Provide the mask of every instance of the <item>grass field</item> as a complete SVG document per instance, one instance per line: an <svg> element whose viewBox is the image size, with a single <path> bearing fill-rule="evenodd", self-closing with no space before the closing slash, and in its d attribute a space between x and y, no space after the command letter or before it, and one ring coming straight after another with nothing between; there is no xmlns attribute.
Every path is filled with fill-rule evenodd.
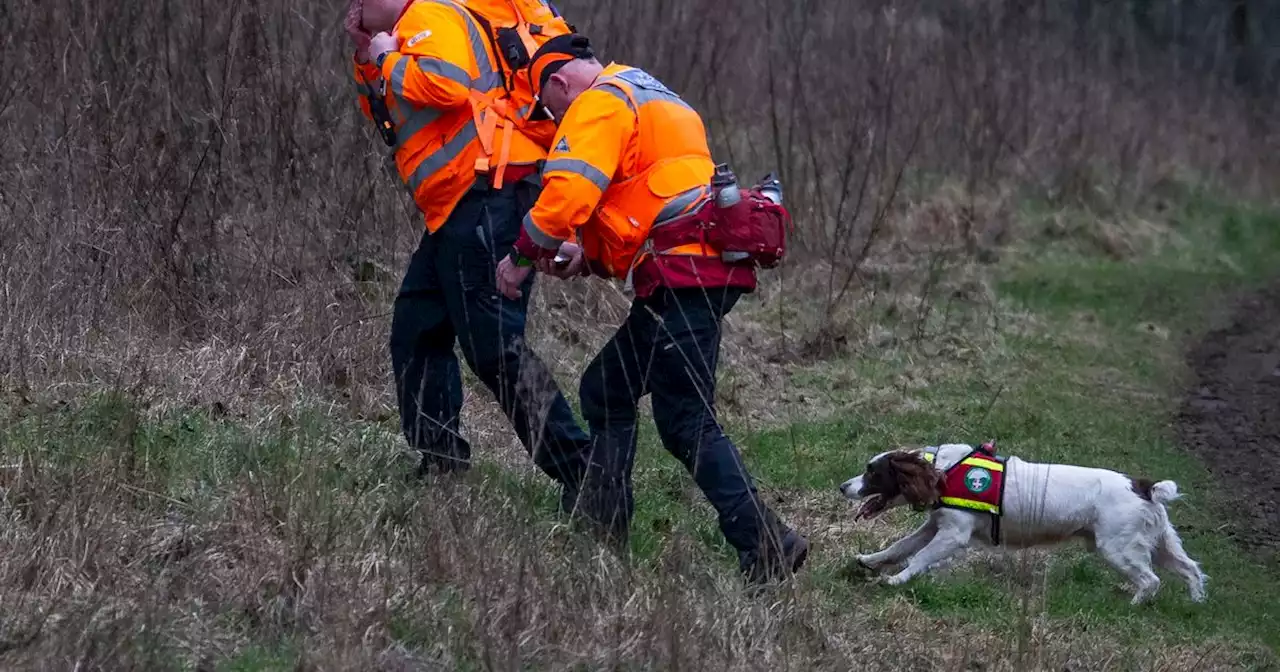
<svg viewBox="0 0 1280 672"><path fill-rule="evenodd" d="M794 251L726 321L717 408L766 495L813 543L810 563L796 581L758 595L744 592L709 507L645 421L636 478L640 498L631 559L616 558L577 536L554 513L556 497L469 371L462 420L480 462L466 478L409 483L386 352L392 299L424 223L390 156L352 97L352 48L339 3L244 1L217 4L147 0L119 3L7 3L0 46L0 182L0 669L292 670L651 669L762 670L1175 670L1280 668L1276 551L1243 551L1251 523L1233 517L1255 492L1234 493L1175 442L1174 414L1191 372L1182 355L1242 289L1273 280L1280 262L1275 58L1262 38L1275 21L1258 3L1209 1L1037 3L815 0L755 3L555 0L607 60L644 67L702 115L712 153L743 177L779 173L797 224ZM993 439L1009 455L1105 466L1177 481L1185 495L1170 514L1210 576L1208 604L1191 606L1183 587L1167 580L1154 604L1134 609L1103 564L1078 552L981 555L893 590L872 584L851 559L896 537L919 519L905 510L856 526L836 486L889 446ZM613 284L584 282L540 284L527 335L573 401L582 368L624 317L629 302Z"/></svg>
<svg viewBox="0 0 1280 672"><path fill-rule="evenodd" d="M1201 643L1223 637L1217 646L1276 650L1280 643L1280 600L1269 587L1280 575L1278 556L1248 557L1230 543L1232 493L1210 480L1202 464L1175 444L1169 425L1184 378L1182 351L1219 313L1223 297L1271 278L1280 258L1280 213L1234 208L1201 195L1187 197L1176 214L1152 227L1146 248L1123 260L1101 257L1073 238L1060 244L1032 239L1010 253L1014 260L993 273L998 324L989 334L948 334L960 344L934 358L882 349L797 370L796 382L835 410L831 418L754 433L746 442L751 466L771 488L789 493L823 542L810 580L844 604L905 598L926 612L956 623L976 623L1008 632L1027 616L1027 588L1056 628L1104 631L1141 651L1156 641ZM1177 480L1185 495L1171 512L1192 553L1210 573L1213 598L1201 608L1188 602L1185 587L1168 576L1152 609L1130 609L1105 563L1079 550L1035 561L1032 573L1011 570L1022 563L995 555L944 576L930 576L900 589L869 588L844 579L859 573L851 559L919 521L919 514L898 511L891 521L853 527L834 486L861 471L862 461L888 447L957 441L977 443L993 437L1004 451L1034 460L1106 466L1130 473ZM683 505L654 493L648 510L670 516ZM1028 234L1047 224L1030 208L1023 221ZM663 475L651 488L658 494L677 474L654 465ZM859 398L868 388L891 389L893 394ZM699 530L714 539L710 523Z"/></svg>
<svg viewBox="0 0 1280 672"><path fill-rule="evenodd" d="M570 533L553 515L555 495L506 438L480 447L481 466L459 482L408 483L395 419L354 421L339 406L314 399L232 415L122 386L85 396L13 388L0 397L0 513L0 658L7 666L220 669L472 669L705 667L709 669L1276 669L1280 664L1280 562L1240 551L1230 542L1232 494L1210 480L1203 466L1176 446L1168 422L1185 376L1181 352L1208 324L1229 292L1266 280L1280 261L1280 213L1221 203L1204 194L1179 192L1157 217L1108 228L1108 217L1027 204L1019 209L1014 237L995 264L970 267L943 310L887 291L848 327L868 333L818 355L766 363L758 338L773 342L804 306L783 282L746 301L730 321L721 393L726 427L741 445L762 489L814 543L810 563L795 583L756 597L736 587L733 558L693 482L662 449L646 419L637 469L638 508L632 563L602 554ZM887 446L990 439L1025 459L1099 465L1178 482L1184 494L1170 515L1210 577L1208 603L1194 606L1171 576L1152 605L1133 609L1109 568L1077 549L1012 557L975 552L966 562L893 589L871 584L851 559L905 531L920 515L900 510L859 526L835 488Z"/></svg>

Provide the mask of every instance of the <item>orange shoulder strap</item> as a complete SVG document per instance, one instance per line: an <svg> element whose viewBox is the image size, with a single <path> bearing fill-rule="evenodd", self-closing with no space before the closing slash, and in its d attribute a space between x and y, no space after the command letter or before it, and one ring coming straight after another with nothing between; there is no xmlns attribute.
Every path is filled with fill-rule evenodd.
<svg viewBox="0 0 1280 672"><path fill-rule="evenodd" d="M510 149L514 133L514 124L511 118L512 110L507 97L506 82L488 91L477 90L474 80L470 86L469 101L473 115L473 121L482 150L482 155L475 160L476 173L493 173L493 187L500 189L504 183L503 178L510 159ZM449 2L477 32L484 33L486 38L492 39L487 27L477 20L468 9L454 2ZM477 65L482 75L486 69L497 72L497 66L487 49L477 48L475 54ZM501 152L496 161L493 160L495 139L499 122L504 126ZM517 6L512 3L520 24L526 27L521 37L529 31ZM488 64L478 62L482 55Z"/></svg>
<svg viewBox="0 0 1280 672"><path fill-rule="evenodd" d="M510 148L514 133L514 125L508 114L510 107L504 94L504 90L499 88L484 94L472 88L470 94L470 102L473 114L473 120L482 149L482 155L476 159L475 170L480 173L487 173L493 168L493 186L498 189L502 188L505 169L509 162ZM503 126L503 143L500 155L495 165L491 160L494 153L493 143L500 119Z"/></svg>

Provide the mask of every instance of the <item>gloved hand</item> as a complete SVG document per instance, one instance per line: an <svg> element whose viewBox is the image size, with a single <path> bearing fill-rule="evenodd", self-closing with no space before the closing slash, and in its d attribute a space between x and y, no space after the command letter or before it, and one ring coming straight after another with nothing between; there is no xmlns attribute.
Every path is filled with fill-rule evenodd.
<svg viewBox="0 0 1280 672"><path fill-rule="evenodd" d="M380 32L372 37L368 49L368 53L371 58L376 60L381 54L396 51L399 47L399 42L398 38L391 34L386 32Z"/></svg>
<svg viewBox="0 0 1280 672"><path fill-rule="evenodd" d="M544 258L535 262L535 267L539 272L564 279L584 274L585 261L583 249L575 243L566 241L562 243L555 258ZM556 265L556 259L564 259L563 265Z"/></svg>
<svg viewBox="0 0 1280 672"><path fill-rule="evenodd" d="M345 30L355 46L357 51L357 58L363 62L369 59L368 51L372 36L363 26L363 0L351 0L349 5L344 24Z"/></svg>

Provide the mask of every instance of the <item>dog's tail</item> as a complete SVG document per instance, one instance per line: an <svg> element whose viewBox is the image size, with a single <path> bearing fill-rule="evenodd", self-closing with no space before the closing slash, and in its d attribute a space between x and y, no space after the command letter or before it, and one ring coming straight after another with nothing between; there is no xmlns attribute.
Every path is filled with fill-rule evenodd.
<svg viewBox="0 0 1280 672"><path fill-rule="evenodd" d="M1150 497L1152 502L1163 505L1178 499L1181 497L1176 482L1169 480L1164 480L1154 483L1150 488Z"/></svg>

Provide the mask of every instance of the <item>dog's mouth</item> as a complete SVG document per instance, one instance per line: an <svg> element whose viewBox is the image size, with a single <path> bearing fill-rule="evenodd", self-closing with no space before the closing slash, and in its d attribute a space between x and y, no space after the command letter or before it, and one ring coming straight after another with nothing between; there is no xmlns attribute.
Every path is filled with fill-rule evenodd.
<svg viewBox="0 0 1280 672"><path fill-rule="evenodd" d="M855 517L855 521L865 518L869 520L877 516L886 509L887 501L880 493L873 493L865 498Z"/></svg>

